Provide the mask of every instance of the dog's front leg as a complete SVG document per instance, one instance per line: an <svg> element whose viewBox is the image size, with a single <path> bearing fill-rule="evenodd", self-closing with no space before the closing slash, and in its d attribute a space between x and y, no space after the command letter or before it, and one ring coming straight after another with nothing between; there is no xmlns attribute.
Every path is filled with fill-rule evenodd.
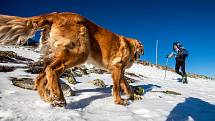
<svg viewBox="0 0 215 121"><path fill-rule="evenodd" d="M116 63L118 64L113 65L112 70L113 86L113 92L114 100L116 104L124 105L128 105L128 101L127 100L123 100L120 96L120 81L122 77L123 69L122 64L120 63Z"/></svg>

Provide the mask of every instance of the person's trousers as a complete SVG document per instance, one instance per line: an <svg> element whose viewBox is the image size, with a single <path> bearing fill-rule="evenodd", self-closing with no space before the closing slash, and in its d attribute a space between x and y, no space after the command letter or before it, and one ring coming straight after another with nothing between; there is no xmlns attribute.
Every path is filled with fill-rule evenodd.
<svg viewBox="0 0 215 121"><path fill-rule="evenodd" d="M175 72L183 77L186 77L185 66L185 59L177 58L176 59ZM181 72L178 70L181 69Z"/></svg>

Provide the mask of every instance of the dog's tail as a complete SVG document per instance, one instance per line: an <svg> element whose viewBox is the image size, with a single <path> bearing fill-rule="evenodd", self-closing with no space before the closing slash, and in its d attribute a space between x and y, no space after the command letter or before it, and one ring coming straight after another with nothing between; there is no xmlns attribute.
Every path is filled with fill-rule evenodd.
<svg viewBox="0 0 215 121"><path fill-rule="evenodd" d="M21 45L25 43L29 38L33 37L36 31L43 29L46 27L50 27L51 26L51 22L48 18L47 20L47 16L37 16L28 18L22 17L13 16L1 15L0 13L0 45Z"/></svg>

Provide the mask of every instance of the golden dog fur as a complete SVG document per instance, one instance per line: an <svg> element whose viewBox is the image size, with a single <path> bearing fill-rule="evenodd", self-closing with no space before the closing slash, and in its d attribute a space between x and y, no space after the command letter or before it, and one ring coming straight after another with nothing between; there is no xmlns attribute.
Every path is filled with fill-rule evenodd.
<svg viewBox="0 0 215 121"><path fill-rule="evenodd" d="M138 40L124 37L116 34L103 28L88 20L80 15L73 13L66 12L62 13L52 13L44 15L25 18L13 16L0 15L0 44L22 44L26 42L26 40L34 35L36 31L43 30L42 35L40 39L40 46L43 56L45 63L45 71L38 75L35 81L35 89L37 89L41 98L45 101L49 102L54 105L59 106L65 106L66 102L65 100L58 80L61 74L68 68L87 62L95 65L101 68L104 68L112 73L113 85L113 92L114 100L116 104L126 105L127 101L122 99L120 95L120 91L127 95L132 99L134 99L134 94L124 77L124 73L125 69L130 67L135 60L139 58L140 54L143 54L143 46Z"/></svg>

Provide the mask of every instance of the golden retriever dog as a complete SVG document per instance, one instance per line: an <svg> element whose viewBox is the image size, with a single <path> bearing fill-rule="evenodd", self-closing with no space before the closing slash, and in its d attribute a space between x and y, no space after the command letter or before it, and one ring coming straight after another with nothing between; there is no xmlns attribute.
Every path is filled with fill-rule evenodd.
<svg viewBox="0 0 215 121"><path fill-rule="evenodd" d="M45 64L45 68L43 72L39 74L35 81L35 88L43 100L50 103L55 106L65 106L66 102L60 86L59 80L60 76L65 70L74 66L82 64L86 62L107 70L112 74L113 84L113 89L114 103L122 105L127 105L127 100L121 98L120 91L129 96L129 99L133 100L135 98L133 90L130 87L124 77L124 73L125 69L131 67L135 60L139 58L140 54L143 54L143 46L138 40L118 35L110 31L99 26L82 16L78 14L68 12L58 13L52 13L38 16L30 17L18 17L14 16L0 15L0 45L21 45L27 41L30 37L34 36L36 31L42 30L40 41L40 46L43 57Z"/></svg>

